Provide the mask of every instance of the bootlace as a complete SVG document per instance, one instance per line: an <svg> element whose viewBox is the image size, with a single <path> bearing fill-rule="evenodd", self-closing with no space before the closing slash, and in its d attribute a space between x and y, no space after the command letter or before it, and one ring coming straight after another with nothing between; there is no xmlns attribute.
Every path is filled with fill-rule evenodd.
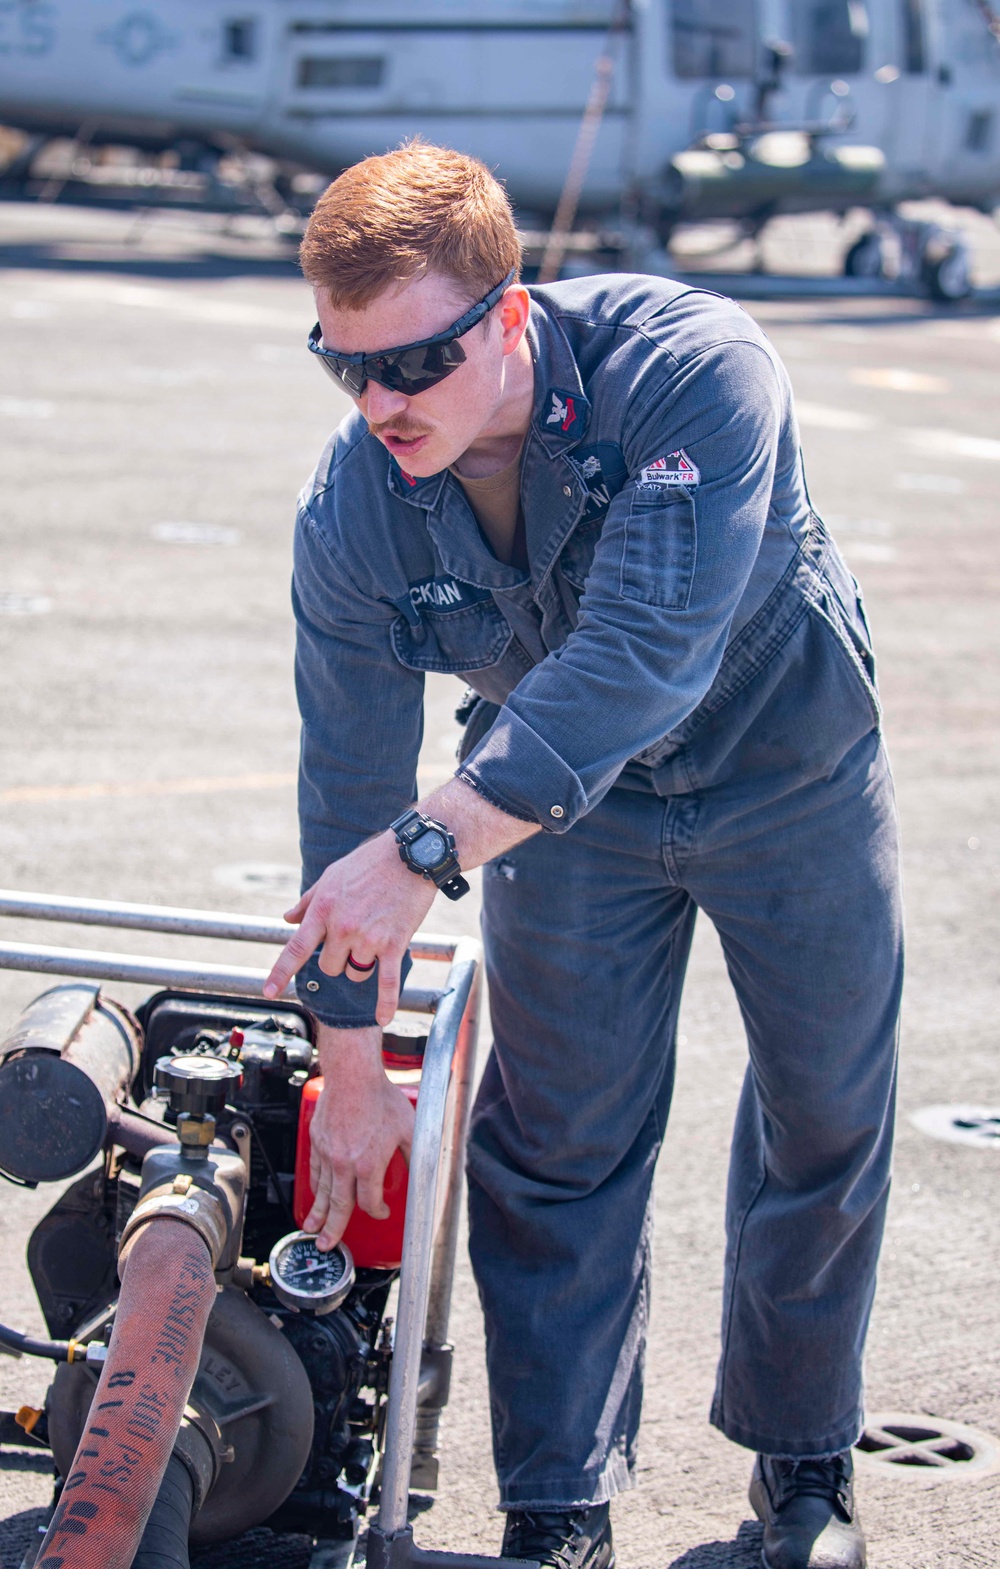
<svg viewBox="0 0 1000 1569"><path fill-rule="evenodd" d="M534 1560L553 1569L572 1569L578 1557L581 1537L587 1528L586 1511L573 1512L539 1512L519 1511L514 1515L508 1540L505 1544L505 1556Z"/></svg>
<svg viewBox="0 0 1000 1569"><path fill-rule="evenodd" d="M823 1460L773 1461L779 1495L774 1504L779 1511L793 1498L799 1496L813 1496L828 1500L849 1514L849 1488L850 1476L845 1456L839 1455Z"/></svg>

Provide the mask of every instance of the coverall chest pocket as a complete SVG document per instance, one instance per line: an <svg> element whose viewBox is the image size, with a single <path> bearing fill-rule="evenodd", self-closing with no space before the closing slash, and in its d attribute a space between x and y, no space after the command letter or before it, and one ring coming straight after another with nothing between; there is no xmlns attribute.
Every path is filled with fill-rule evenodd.
<svg viewBox="0 0 1000 1569"><path fill-rule="evenodd" d="M684 487L639 486L632 495L626 522L620 581L621 593L624 598L661 608L684 609L689 605L696 562L696 520L694 499Z"/></svg>
<svg viewBox="0 0 1000 1569"><path fill-rule="evenodd" d="M448 673L463 673L485 668L498 662L511 641L512 630L490 596L464 608L436 611L422 606L418 625L401 616L392 625L391 636L394 653L401 664L410 669Z"/></svg>

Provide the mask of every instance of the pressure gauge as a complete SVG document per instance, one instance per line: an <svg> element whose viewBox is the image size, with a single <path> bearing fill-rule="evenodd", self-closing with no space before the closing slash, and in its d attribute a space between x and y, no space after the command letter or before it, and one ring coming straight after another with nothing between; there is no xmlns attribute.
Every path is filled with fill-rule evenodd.
<svg viewBox="0 0 1000 1569"><path fill-rule="evenodd" d="M355 1268L351 1253L342 1241L328 1251L319 1251L315 1235L297 1230L280 1239L271 1250L269 1264L272 1289L279 1300L287 1307L320 1315L333 1311L345 1300L355 1282Z"/></svg>

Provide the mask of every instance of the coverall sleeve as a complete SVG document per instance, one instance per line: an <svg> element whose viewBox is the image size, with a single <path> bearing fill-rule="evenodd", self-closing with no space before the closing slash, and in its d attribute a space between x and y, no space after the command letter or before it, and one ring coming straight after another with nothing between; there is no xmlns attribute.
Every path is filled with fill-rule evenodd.
<svg viewBox="0 0 1000 1569"><path fill-rule="evenodd" d="M327 866L382 830L416 798L416 770L423 726L423 677L389 657L388 627L399 611L366 597L348 576L345 566L334 557L312 513L303 508L297 520L292 598L297 629L296 686L302 721L299 779L299 810L304 889L314 883ZM376 1023L377 977L360 984L322 973L315 953L296 979L301 1000L322 1022L339 1027L359 1027Z"/></svg>
<svg viewBox="0 0 1000 1569"><path fill-rule="evenodd" d="M526 674L507 700L492 728L465 761L458 773L497 807L562 833L600 801L627 761L674 730L702 699L718 671L732 620L758 553L768 511L787 396L765 347L740 341L713 346L679 367L652 344L644 380L633 392L624 446L630 480L610 505L581 600L577 626L564 644ZM695 484L657 484L642 472L681 450L698 471Z"/></svg>

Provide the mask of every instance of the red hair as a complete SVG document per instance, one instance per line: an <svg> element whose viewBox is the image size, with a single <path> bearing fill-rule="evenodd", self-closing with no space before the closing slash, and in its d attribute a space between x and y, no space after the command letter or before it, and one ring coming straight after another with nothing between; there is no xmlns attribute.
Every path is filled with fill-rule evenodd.
<svg viewBox="0 0 1000 1569"><path fill-rule="evenodd" d="M310 218L299 254L303 274L314 287L325 289L335 308L363 309L392 284L432 271L454 279L473 301L482 297L511 272L519 275L522 254L506 192L483 162L456 151L427 143L417 138L386 154L370 157L347 169L323 192Z"/></svg>

